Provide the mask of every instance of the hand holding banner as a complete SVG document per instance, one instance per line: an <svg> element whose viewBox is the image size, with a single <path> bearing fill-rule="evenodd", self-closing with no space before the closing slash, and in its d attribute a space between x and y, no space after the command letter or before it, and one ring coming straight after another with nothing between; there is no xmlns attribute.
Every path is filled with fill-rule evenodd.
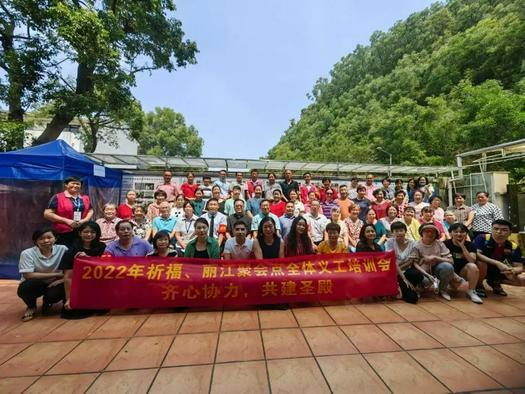
<svg viewBox="0 0 525 394"><path fill-rule="evenodd" d="M180 306L233 306L343 300L354 297L397 295L397 279L395 256L393 252L383 253L365 253L318 255L266 260L225 260L178 258L138 257L127 258L117 257L83 257L75 259L70 303L75 308L97 309L102 308L166 308Z"/></svg>

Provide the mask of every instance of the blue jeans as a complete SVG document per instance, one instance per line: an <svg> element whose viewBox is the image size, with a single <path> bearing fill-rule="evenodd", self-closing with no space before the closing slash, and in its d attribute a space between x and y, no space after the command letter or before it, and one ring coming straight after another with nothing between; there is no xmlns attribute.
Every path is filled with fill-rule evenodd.
<svg viewBox="0 0 525 394"><path fill-rule="evenodd" d="M439 287L439 291L447 291L450 282L454 276L454 269L453 265L447 262L441 262L434 266L433 271L434 275L440 280Z"/></svg>

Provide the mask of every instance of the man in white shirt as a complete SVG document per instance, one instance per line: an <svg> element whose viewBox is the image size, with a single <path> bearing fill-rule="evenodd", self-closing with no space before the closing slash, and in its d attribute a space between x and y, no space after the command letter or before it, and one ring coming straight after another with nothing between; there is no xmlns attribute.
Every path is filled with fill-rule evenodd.
<svg viewBox="0 0 525 394"><path fill-rule="evenodd" d="M304 216L307 221L309 229L309 234L315 246L319 245L319 244L324 238L324 233L326 226L329 222L328 218L321 213L320 212L320 204L318 200L313 200L310 207L310 212L304 215Z"/></svg>
<svg viewBox="0 0 525 394"><path fill-rule="evenodd" d="M207 220L209 224L209 236L217 239L220 246L221 245L225 236L227 229L227 218L223 213L218 212L219 206L218 200L212 197L207 204L207 212L200 216Z"/></svg>
<svg viewBox="0 0 525 394"><path fill-rule="evenodd" d="M253 241L247 238L247 231L246 224L242 221L236 221L233 226L234 233L234 237L227 240L225 244L224 251L224 260L234 260L247 259L252 256L253 245Z"/></svg>

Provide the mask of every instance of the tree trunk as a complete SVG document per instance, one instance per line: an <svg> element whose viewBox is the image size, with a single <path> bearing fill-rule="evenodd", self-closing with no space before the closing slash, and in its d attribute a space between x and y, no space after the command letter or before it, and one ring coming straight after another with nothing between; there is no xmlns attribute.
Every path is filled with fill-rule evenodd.
<svg viewBox="0 0 525 394"><path fill-rule="evenodd" d="M89 145L84 147L85 152L87 153L91 153L95 152L96 149L98 144L98 139L97 137L99 129L99 125L95 122L90 120L88 124L90 136L89 140L90 144Z"/></svg>
<svg viewBox="0 0 525 394"><path fill-rule="evenodd" d="M18 56L14 47L14 24L11 22L2 35L1 38L2 47L4 52L4 58L2 64L4 65L8 81L7 99L8 107L8 121L23 122L24 118L24 111L22 105L22 93L23 81L19 80L22 78Z"/></svg>
<svg viewBox="0 0 525 394"><path fill-rule="evenodd" d="M53 117L50 123L48 123L43 133L34 141L33 145L37 145L49 142L57 139L63 130L74 118L78 114L78 110L65 106L56 109ZM94 70L94 66L80 63L77 69L76 89L75 92L76 95L81 95L93 92L93 83L92 78Z"/></svg>

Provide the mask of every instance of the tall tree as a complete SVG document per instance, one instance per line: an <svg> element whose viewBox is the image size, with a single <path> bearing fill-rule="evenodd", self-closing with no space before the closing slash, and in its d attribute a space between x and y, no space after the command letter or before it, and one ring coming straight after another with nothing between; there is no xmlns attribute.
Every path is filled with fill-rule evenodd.
<svg viewBox="0 0 525 394"><path fill-rule="evenodd" d="M24 109L24 97L29 105L38 104L38 99L53 103L52 118L42 135L36 140L36 144L55 139L75 116L96 117L116 117L131 106L134 100L131 92L137 73L159 69L173 70L196 62L195 57L197 50L195 43L184 38L181 22L170 15L176 10L173 0L144 1L140 0L69 0L65 1L47 0L0 0L1 17L7 15L9 23L0 24L2 39L14 36L15 42L20 30L28 32L18 45L11 45L15 60L25 55L29 35L38 37L38 48L48 49L50 53L36 53L32 62L41 73L36 73L37 81L43 88L39 97L34 97L35 83L17 94L17 81L24 79L17 67L6 65L7 80L3 84L1 100L11 99L10 112L17 113L17 107ZM72 78L68 78L61 67L66 64L77 70Z"/></svg>
<svg viewBox="0 0 525 394"><path fill-rule="evenodd" d="M198 157L202 155L203 140L198 134L197 130L193 125L187 126L183 115L169 108L161 108L157 107L153 112L149 112L144 115L143 128L141 132L133 131L132 136L136 139L139 144L139 153L146 154L164 156L183 156Z"/></svg>
<svg viewBox="0 0 525 394"><path fill-rule="evenodd" d="M0 102L6 103L8 108L8 120L14 122L23 122L25 110L34 103L39 102L43 97L48 82L56 77L57 66L56 62L57 48L49 39L44 14L38 7L37 2L21 1L2 1L0 3L0 68L3 72L0 76Z"/></svg>

